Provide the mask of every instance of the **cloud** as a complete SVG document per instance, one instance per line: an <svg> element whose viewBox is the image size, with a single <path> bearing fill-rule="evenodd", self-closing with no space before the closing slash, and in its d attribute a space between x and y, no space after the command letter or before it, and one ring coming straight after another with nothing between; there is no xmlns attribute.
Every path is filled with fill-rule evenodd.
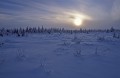
<svg viewBox="0 0 120 78"><path fill-rule="evenodd" d="M114 1L113 6L111 12L112 18L116 20L120 20L120 0L115 0L115 3Z"/></svg>
<svg viewBox="0 0 120 78"><path fill-rule="evenodd" d="M64 25L68 26L72 25L72 20L70 19L74 19L75 16L80 15L84 16L84 18L90 18L85 20L89 21L89 19L91 23L99 23L97 24L104 23L103 21L110 22L113 20L117 20L120 19L120 1L118 0L83 0L1 0L0 3L0 23L4 25L6 25L6 21L9 26L9 23L17 25L28 25L26 24L33 25L47 25L49 26L50 24L59 25ZM92 22L91 21L90 19L92 19Z"/></svg>

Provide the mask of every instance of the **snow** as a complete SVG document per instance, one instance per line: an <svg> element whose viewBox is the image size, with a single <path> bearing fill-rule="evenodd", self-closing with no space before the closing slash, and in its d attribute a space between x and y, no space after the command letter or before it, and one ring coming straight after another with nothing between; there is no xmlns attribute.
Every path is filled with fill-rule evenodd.
<svg viewBox="0 0 120 78"><path fill-rule="evenodd" d="M106 33L100 32L102 33L93 32L95 33L88 33L90 34L85 33L71 34L64 34L66 33L61 34L57 33L51 34L29 34L28 36L22 37L8 36L0 37L0 42L3 42L4 44L0 46L0 78L120 78L120 73L119 75L120 69L120 39L112 38L113 34L111 33Z"/></svg>

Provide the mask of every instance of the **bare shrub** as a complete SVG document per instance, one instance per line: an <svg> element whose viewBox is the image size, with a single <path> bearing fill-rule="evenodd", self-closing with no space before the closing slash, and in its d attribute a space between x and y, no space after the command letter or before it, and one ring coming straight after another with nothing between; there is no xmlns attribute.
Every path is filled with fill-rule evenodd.
<svg viewBox="0 0 120 78"><path fill-rule="evenodd" d="M104 41L105 39L105 37L104 36L101 36L97 37L97 40L100 41Z"/></svg>
<svg viewBox="0 0 120 78"><path fill-rule="evenodd" d="M24 53L24 51L20 49L18 49L17 56L16 57L18 61L22 61L25 60L26 56Z"/></svg>
<svg viewBox="0 0 120 78"><path fill-rule="evenodd" d="M78 57L82 55L81 52L81 50L77 50L74 54L73 52L74 56Z"/></svg>

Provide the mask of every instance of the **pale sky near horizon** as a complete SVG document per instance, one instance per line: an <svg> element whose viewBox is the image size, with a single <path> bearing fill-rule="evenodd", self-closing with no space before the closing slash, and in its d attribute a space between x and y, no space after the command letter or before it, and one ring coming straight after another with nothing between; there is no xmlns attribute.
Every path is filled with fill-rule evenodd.
<svg viewBox="0 0 120 78"><path fill-rule="evenodd" d="M118 28L120 28L120 0L0 0L0 27L5 27L10 28L15 27L24 27L28 26L35 27L42 26L42 25L49 28L51 27L62 28L74 29L81 28L92 28L90 29L100 28L100 29L113 27ZM80 27L76 27L73 23L75 17L78 17L79 15L81 19L82 17L83 22L81 26Z"/></svg>

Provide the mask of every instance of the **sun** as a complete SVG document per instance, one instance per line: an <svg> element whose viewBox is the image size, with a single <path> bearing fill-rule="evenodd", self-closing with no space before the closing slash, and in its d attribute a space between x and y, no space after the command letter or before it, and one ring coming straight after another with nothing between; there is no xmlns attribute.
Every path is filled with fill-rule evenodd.
<svg viewBox="0 0 120 78"><path fill-rule="evenodd" d="M73 21L73 22L75 25L76 26L81 26L83 24L83 20L79 17L75 17Z"/></svg>

